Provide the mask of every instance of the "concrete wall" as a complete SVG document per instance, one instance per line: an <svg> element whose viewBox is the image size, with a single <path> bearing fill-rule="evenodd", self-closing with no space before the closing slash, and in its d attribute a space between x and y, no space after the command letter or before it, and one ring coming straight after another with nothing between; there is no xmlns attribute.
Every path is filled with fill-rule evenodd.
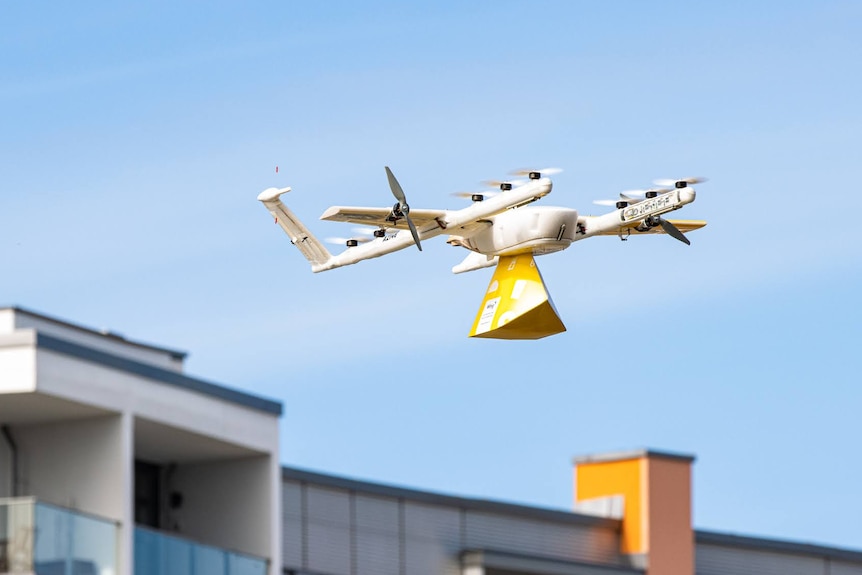
<svg viewBox="0 0 862 575"><path fill-rule="evenodd" d="M19 479L22 492L53 503L120 521L125 518L126 504L122 418L118 415L73 421L17 426L14 431L19 450Z"/></svg>
<svg viewBox="0 0 862 575"><path fill-rule="evenodd" d="M19 332L6 335L0 335L0 393L23 393L35 391L36 386L36 363L35 332Z"/></svg>
<svg viewBox="0 0 862 575"><path fill-rule="evenodd" d="M267 455L233 460L193 464L178 464L172 473L171 489L182 494L182 506L171 513L180 534L227 548L260 556L271 556L272 526L261 520L272 513L279 502L273 500L270 488L271 480L271 459Z"/></svg>

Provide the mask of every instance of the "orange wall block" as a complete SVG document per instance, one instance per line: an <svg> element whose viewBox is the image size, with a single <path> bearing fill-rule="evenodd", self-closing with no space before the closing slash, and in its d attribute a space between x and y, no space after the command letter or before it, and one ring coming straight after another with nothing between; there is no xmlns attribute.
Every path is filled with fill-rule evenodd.
<svg viewBox="0 0 862 575"><path fill-rule="evenodd" d="M628 554L646 553L647 549L646 528L645 518L647 514L644 508L647 502L641 495L646 492L643 483L646 477L644 459L631 459L623 461L602 462L579 464L576 468L576 502L595 498L622 495L624 499L624 510L621 547L621 552Z"/></svg>
<svg viewBox="0 0 862 575"><path fill-rule="evenodd" d="M645 564L648 575L694 575L694 549L691 519L691 467L694 457L644 450L632 452L575 458L575 503L594 498L623 496L623 514L621 530L621 553L640 557L637 562Z"/></svg>

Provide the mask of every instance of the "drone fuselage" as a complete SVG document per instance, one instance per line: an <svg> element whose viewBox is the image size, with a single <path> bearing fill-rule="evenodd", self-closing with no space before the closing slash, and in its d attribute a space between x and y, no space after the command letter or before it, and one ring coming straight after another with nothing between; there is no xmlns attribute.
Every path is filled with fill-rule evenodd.
<svg viewBox="0 0 862 575"><path fill-rule="evenodd" d="M567 249L576 238L578 227L578 211L569 208L540 206L531 206L508 210L490 218L490 225L481 228L471 234L450 236L449 244L458 245L487 256L506 256L530 253L538 256Z"/></svg>

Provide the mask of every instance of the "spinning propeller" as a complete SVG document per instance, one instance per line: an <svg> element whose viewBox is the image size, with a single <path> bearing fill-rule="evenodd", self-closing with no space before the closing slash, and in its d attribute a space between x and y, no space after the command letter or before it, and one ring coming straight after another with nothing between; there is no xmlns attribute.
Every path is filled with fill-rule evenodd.
<svg viewBox="0 0 862 575"><path fill-rule="evenodd" d="M376 238L385 236L386 230L387 229L381 228L376 229L364 227L356 227L351 230L357 235L349 238L339 237L329 237L325 238L325 242L333 244L344 244L348 247L354 247L359 244L369 242Z"/></svg>
<svg viewBox="0 0 862 575"><path fill-rule="evenodd" d="M635 203L642 200L628 195L628 192L624 192L619 194L620 199L616 200L611 199L595 200L594 199L593 204L605 206L610 206L615 207L619 209L626 206L630 203Z"/></svg>
<svg viewBox="0 0 862 575"><path fill-rule="evenodd" d="M659 186L672 186L676 188L684 188L690 185L706 182L708 178L698 177L686 177L688 178L674 179L656 179L653 183Z"/></svg>
<svg viewBox="0 0 862 575"><path fill-rule="evenodd" d="M469 199L475 202L482 201L487 198L498 194L500 192L494 191L482 191L478 192L454 192L450 194L454 197L465 199Z"/></svg>
<svg viewBox="0 0 862 575"><path fill-rule="evenodd" d="M410 208L406 201L406 197L400 185L389 167L385 165L385 169L391 190L398 203L393 206L392 212L390 217L397 219L401 217L405 218L417 248L422 252L422 248L417 230L409 215Z"/></svg>
<svg viewBox="0 0 862 575"><path fill-rule="evenodd" d="M595 200L593 203L597 205L610 206L614 206L618 208L625 207L617 204L623 203L628 204L635 203L672 191L670 188L651 188L646 190L628 190L619 194L620 200Z"/></svg>
<svg viewBox="0 0 862 575"><path fill-rule="evenodd" d="M498 188L502 192L508 191L516 187L527 183L531 180L538 180L544 175L552 175L564 171L560 168L545 168L543 169L521 169L510 172L510 175L521 176L527 176L529 180L518 179L512 180L487 180L482 182L482 184L492 188ZM467 192L461 192L452 194L457 197L472 199L474 201L482 201L485 197L494 195L501 192L495 191L491 192L481 192L477 193Z"/></svg>
<svg viewBox="0 0 862 575"><path fill-rule="evenodd" d="M672 188L662 187L652 188L642 190L641 189L635 190L629 190L621 193L621 197L627 197L634 201L641 201L645 199L653 198L665 193L672 191Z"/></svg>
<svg viewBox="0 0 862 575"><path fill-rule="evenodd" d="M493 188L499 188L500 191L508 191L515 187L528 183L524 180L486 180L481 183L484 185Z"/></svg>
<svg viewBox="0 0 862 575"><path fill-rule="evenodd" d="M363 237L353 237L349 238L339 237L329 237L325 238L326 243L335 244L343 244L349 247L354 247L361 243L366 243L372 240L371 238Z"/></svg>
<svg viewBox="0 0 862 575"><path fill-rule="evenodd" d="M524 169L516 170L511 172L511 175L522 176L527 176L531 179L539 179L543 176L548 176L560 173L564 170L561 168L554 168L532 169L526 168Z"/></svg>

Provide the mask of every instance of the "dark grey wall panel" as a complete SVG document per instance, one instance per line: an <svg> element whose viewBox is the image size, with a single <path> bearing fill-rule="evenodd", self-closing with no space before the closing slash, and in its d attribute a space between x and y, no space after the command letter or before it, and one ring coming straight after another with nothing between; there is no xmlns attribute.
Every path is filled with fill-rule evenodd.
<svg viewBox="0 0 862 575"><path fill-rule="evenodd" d="M329 489L308 485L306 489L307 512L309 520L346 527L350 525L350 504L348 491Z"/></svg>
<svg viewBox="0 0 862 575"><path fill-rule="evenodd" d="M308 569L313 572L337 575L348 575L350 571L350 537L347 528L337 528L332 525L321 524L310 521L307 528L308 538Z"/></svg>
<svg viewBox="0 0 862 575"><path fill-rule="evenodd" d="M459 557L459 553L439 542L432 539L418 538L407 538L405 547L406 561L406 575L462 575Z"/></svg>
<svg viewBox="0 0 862 575"><path fill-rule="evenodd" d="M302 535L303 531L302 520L302 496L300 483L284 482L282 486L282 519L283 523L282 534L282 544L283 564L292 567L302 567Z"/></svg>
<svg viewBox="0 0 862 575"><path fill-rule="evenodd" d="M370 530L376 533L386 533L397 537L399 528L399 504L396 499L356 494L354 503L355 507L355 525L358 530L363 531Z"/></svg>
<svg viewBox="0 0 862 575"><path fill-rule="evenodd" d="M618 565L622 562L619 553L619 539L617 534L606 529L596 529L589 526L560 524L479 512L467 512L466 517L465 548L507 550L513 552L554 557L570 560Z"/></svg>
<svg viewBox="0 0 862 575"><path fill-rule="evenodd" d="M461 550L461 513L459 509L408 502L404 508L406 566L408 575L460 575L461 571L459 558Z"/></svg>
<svg viewBox="0 0 862 575"><path fill-rule="evenodd" d="M399 575L401 568L401 561L399 502L395 499L383 497L355 494L353 499L354 515L355 558L358 575Z"/></svg>
<svg viewBox="0 0 862 575"><path fill-rule="evenodd" d="M307 547L307 568L311 571L336 575L349 575L351 561L350 502L349 492L315 487L308 485L305 492Z"/></svg>
<svg viewBox="0 0 862 575"><path fill-rule="evenodd" d="M854 564L838 561L832 561L829 566L829 570L827 571L827 575L862 575L862 564Z"/></svg>
<svg viewBox="0 0 862 575"><path fill-rule="evenodd" d="M451 508L409 502L405 503L405 526L408 537L442 541L447 547L460 549L461 537L461 511L456 508Z"/></svg>
<svg viewBox="0 0 862 575"><path fill-rule="evenodd" d="M399 575L401 567L399 543L397 533L393 534L377 533L366 530L361 530L356 533L356 557L357 575Z"/></svg>
<svg viewBox="0 0 862 575"><path fill-rule="evenodd" d="M743 548L697 544L695 556L696 575L833 575L826 568L826 561L822 558Z"/></svg>

